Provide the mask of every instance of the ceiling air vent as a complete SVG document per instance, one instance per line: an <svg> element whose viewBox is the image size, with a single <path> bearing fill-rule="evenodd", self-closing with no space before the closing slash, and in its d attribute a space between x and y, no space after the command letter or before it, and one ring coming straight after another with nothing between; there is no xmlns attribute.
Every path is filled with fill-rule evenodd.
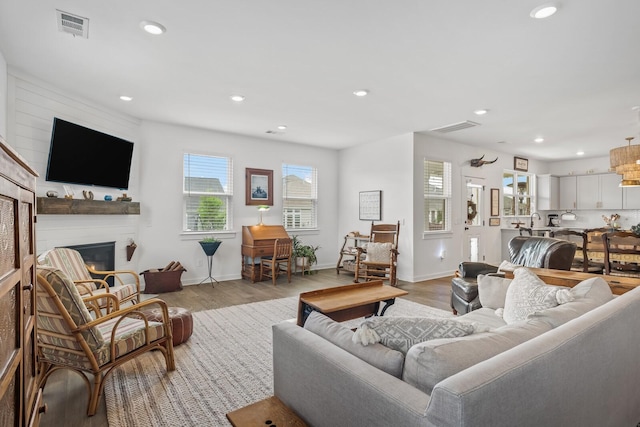
<svg viewBox="0 0 640 427"><path fill-rule="evenodd" d="M69 33L75 36L79 36L84 38L88 38L88 33L89 19L58 10L57 11L57 17L58 29L59 31Z"/></svg>
<svg viewBox="0 0 640 427"><path fill-rule="evenodd" d="M480 124L472 121L465 121L461 122L452 124L437 128L430 129L430 131L442 133L448 133L461 130L466 129L471 127L480 126Z"/></svg>

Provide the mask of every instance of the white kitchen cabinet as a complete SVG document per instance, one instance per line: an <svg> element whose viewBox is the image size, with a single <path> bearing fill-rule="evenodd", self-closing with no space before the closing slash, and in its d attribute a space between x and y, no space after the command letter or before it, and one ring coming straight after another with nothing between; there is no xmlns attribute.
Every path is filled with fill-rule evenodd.
<svg viewBox="0 0 640 427"><path fill-rule="evenodd" d="M628 187L623 189L623 209L640 209L640 187Z"/></svg>
<svg viewBox="0 0 640 427"><path fill-rule="evenodd" d="M570 176L565 176L559 177L559 209L564 210L571 210L576 209L577 191L576 178L575 174Z"/></svg>
<svg viewBox="0 0 640 427"><path fill-rule="evenodd" d="M616 174L592 174L577 176L577 187L576 209L622 209L622 189L618 186L621 178Z"/></svg>
<svg viewBox="0 0 640 427"><path fill-rule="evenodd" d="M537 176L536 193L537 199L536 210L556 210L560 209L559 177L548 174Z"/></svg>

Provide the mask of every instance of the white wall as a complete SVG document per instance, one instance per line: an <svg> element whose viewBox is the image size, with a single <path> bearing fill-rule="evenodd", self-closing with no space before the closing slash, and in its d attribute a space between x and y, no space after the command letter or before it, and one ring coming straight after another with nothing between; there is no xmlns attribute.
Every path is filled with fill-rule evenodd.
<svg viewBox="0 0 640 427"><path fill-rule="evenodd" d="M233 161L234 192L233 197L233 231L219 237L224 240L213 259L213 276L219 280L240 279L242 230L242 225L256 225L260 219L256 206L245 206L245 168L273 169L274 183L274 206L262 216L266 225L278 225L282 223L282 163L316 167L318 171L318 231L289 233L297 235L306 243L320 246L317 269L335 266L337 255L336 243L338 208L338 175L335 170L338 162L338 152L333 150L211 131L154 122L143 122L141 129L141 173L140 177L141 221L137 253L140 257L140 265L146 268L161 267L171 260L179 260L189 270L183 275L184 283L197 283L207 276L206 258L197 242L201 236L182 236L182 155L186 152L204 154L230 156Z"/></svg>
<svg viewBox="0 0 640 427"><path fill-rule="evenodd" d="M138 175L139 144L137 135L139 124L138 120L102 108L87 101L76 95L62 92L56 88L28 76L21 75L13 70L9 70L8 83L8 141L40 175L37 181L37 196L44 196L48 190L56 190L62 198L64 191L60 183L47 182L45 178L51 132L54 117L59 117L81 125L135 142L129 192L135 200L139 200L137 191ZM38 215L36 227L36 246L38 254L53 247L109 241L116 241L115 266L119 269L127 269L138 271L138 259L135 254L130 263L126 259L126 246L129 239L137 239L139 216L135 215ZM76 194L75 198L82 198L82 190L91 190L97 199L102 199L105 194L119 195L118 190L96 187L71 185ZM69 167L73 167L75 162L100 162L100 153L96 153L95 158L85 159L69 158Z"/></svg>
<svg viewBox="0 0 640 427"><path fill-rule="evenodd" d="M411 166L413 139L412 134L404 134L394 137L367 143L348 149L341 150L339 168L340 183L339 188L339 224L335 247L336 259L338 251L342 245L344 236L350 231L358 231L362 234L369 234L372 221L359 221L359 191L382 190L382 220L375 222L392 223L401 222L398 248L399 252L397 273L399 279L411 281L413 276L413 218L412 181L413 171Z"/></svg>
<svg viewBox="0 0 640 427"><path fill-rule="evenodd" d="M0 136L7 139L7 105L8 97L7 92L8 88L7 83L7 63L1 51L0 53Z"/></svg>

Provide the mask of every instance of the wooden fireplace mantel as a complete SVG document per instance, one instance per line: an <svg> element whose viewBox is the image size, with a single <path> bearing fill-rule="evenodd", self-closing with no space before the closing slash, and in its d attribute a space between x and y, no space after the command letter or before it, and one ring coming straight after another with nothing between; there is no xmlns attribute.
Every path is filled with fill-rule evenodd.
<svg viewBox="0 0 640 427"><path fill-rule="evenodd" d="M43 197L37 197L37 214L74 215L72 214L89 215L140 215L140 202L107 201L95 200L71 199Z"/></svg>

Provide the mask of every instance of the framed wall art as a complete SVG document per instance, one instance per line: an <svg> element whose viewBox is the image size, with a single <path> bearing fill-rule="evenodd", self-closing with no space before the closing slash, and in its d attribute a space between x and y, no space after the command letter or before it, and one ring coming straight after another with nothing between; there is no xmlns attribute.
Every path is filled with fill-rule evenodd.
<svg viewBox="0 0 640 427"><path fill-rule="evenodd" d="M497 188L492 188L490 194L490 216L499 216L500 214L500 190Z"/></svg>
<svg viewBox="0 0 640 427"><path fill-rule="evenodd" d="M373 221L377 220L381 220L381 190L374 191L361 191L359 194L359 220L369 220Z"/></svg>
<svg viewBox="0 0 640 427"><path fill-rule="evenodd" d="M489 218L489 225L492 226L500 226L500 218Z"/></svg>
<svg viewBox="0 0 640 427"><path fill-rule="evenodd" d="M246 168L246 175L245 173L246 182L245 205L264 205L273 206L273 171L271 170Z"/></svg>
<svg viewBox="0 0 640 427"><path fill-rule="evenodd" d="M528 159L523 158L519 157L514 157L514 169L518 171L523 171L527 172L528 170Z"/></svg>

